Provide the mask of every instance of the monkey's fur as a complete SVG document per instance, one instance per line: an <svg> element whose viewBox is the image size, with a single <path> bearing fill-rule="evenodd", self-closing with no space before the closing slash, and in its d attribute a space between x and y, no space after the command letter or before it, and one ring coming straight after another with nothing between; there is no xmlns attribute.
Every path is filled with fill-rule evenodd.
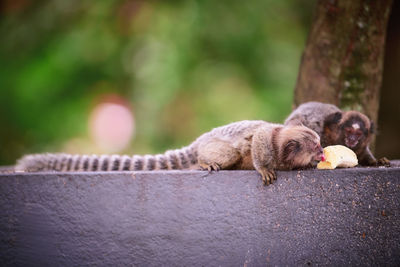
<svg viewBox="0 0 400 267"><path fill-rule="evenodd" d="M264 183L268 185L276 179L275 170L289 170L295 168L308 167L313 161L322 159L323 153L319 137L315 132L304 126L285 126L278 124L274 124L263 121L240 121L216 128L209 132L202 135L190 145L180 149L168 151L164 154L139 156L102 155L104 156L91 155L45 154L28 155L19 160L16 169L24 171L43 171L47 170L66 171L98 171L151 170L194 169L198 168L217 171L221 169L256 169L261 175Z"/></svg>
<svg viewBox="0 0 400 267"><path fill-rule="evenodd" d="M360 164L369 166L376 165L377 161L370 151L369 146L371 138L374 133L374 128L373 124L368 117L361 113L356 111L342 111L334 105L317 102L308 102L303 104L302 104L289 115L285 122L285 125L303 125L313 130L319 134L321 138L321 143L323 147L331 145L343 145L348 147L356 153Z"/></svg>

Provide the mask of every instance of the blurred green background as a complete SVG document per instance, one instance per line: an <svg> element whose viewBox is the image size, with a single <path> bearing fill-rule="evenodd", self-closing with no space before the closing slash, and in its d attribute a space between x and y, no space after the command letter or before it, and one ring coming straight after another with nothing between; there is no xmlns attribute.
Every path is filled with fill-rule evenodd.
<svg viewBox="0 0 400 267"><path fill-rule="evenodd" d="M258 0L248 1L226 0L215 1L179 0L162 1L10 0L1 2L0 39L0 165L13 164L17 158L26 153L66 151L72 153L110 152L97 147L88 129L90 115L97 103L111 95L126 100L133 113L135 124L135 133L130 143L117 153L133 154L154 153L188 144L202 133L214 127L244 119L261 119L281 123L290 111L300 59L310 24L315 1L301 0Z"/></svg>

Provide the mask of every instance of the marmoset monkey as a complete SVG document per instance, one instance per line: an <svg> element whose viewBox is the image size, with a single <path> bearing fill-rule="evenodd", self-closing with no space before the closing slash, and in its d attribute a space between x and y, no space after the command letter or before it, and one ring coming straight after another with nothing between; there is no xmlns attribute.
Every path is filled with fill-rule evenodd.
<svg viewBox="0 0 400 267"><path fill-rule="evenodd" d="M18 161L16 170L29 171L43 171L47 170L66 171L121 171L191 169L199 168L208 170L233 169L255 169L261 174L264 184L268 185L276 179L275 170L289 170L295 168L309 167L312 161L319 161L324 159L323 151L320 142L320 137L312 130L303 126L285 126L278 124L274 124L263 121L240 121L216 128L202 135L190 145L176 150L169 150L163 154L139 156L113 155L105 155L101 156L93 155L43 154L27 155Z"/></svg>
<svg viewBox="0 0 400 267"><path fill-rule="evenodd" d="M342 111L334 105L317 102L309 102L302 104L289 115L285 122L285 125L303 125L313 130L319 134L321 138L321 143L323 147L334 145L343 145L353 150L356 154L361 165L376 165L377 161L370 151L369 146L371 138L374 133L374 128L373 124L368 117L361 113L356 111Z"/></svg>

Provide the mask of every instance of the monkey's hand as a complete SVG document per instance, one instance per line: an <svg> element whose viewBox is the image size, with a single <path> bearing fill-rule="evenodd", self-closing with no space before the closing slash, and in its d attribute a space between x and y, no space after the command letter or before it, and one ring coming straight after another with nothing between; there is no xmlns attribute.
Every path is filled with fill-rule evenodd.
<svg viewBox="0 0 400 267"><path fill-rule="evenodd" d="M219 164L215 163L208 164L202 163L199 164L201 170L208 170L210 172L215 171L219 171L221 168Z"/></svg>
<svg viewBox="0 0 400 267"><path fill-rule="evenodd" d="M262 180L264 185L268 185L272 184L273 181L277 179L276 174L274 170L263 167L264 168L260 168L258 171L261 175L262 176Z"/></svg>
<svg viewBox="0 0 400 267"><path fill-rule="evenodd" d="M377 165L380 166L390 167L391 166L390 161L391 160L389 160L385 157L380 158L377 162Z"/></svg>

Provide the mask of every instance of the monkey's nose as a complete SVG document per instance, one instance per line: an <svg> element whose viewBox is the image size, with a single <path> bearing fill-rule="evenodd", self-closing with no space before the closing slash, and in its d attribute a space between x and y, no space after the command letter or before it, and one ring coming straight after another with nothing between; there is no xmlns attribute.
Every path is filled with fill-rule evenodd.
<svg viewBox="0 0 400 267"><path fill-rule="evenodd" d="M326 159L325 155L324 154L322 150L321 152L320 152L316 154L315 155L313 158L313 160L320 161L325 161Z"/></svg>
<svg viewBox="0 0 400 267"><path fill-rule="evenodd" d="M317 160L321 161L325 161L326 159L325 154L324 156L324 152L322 146L320 146L318 147Z"/></svg>
<svg viewBox="0 0 400 267"><path fill-rule="evenodd" d="M319 148L318 155L320 159L318 160L322 161L325 161L326 160L323 150L322 146L319 146Z"/></svg>

